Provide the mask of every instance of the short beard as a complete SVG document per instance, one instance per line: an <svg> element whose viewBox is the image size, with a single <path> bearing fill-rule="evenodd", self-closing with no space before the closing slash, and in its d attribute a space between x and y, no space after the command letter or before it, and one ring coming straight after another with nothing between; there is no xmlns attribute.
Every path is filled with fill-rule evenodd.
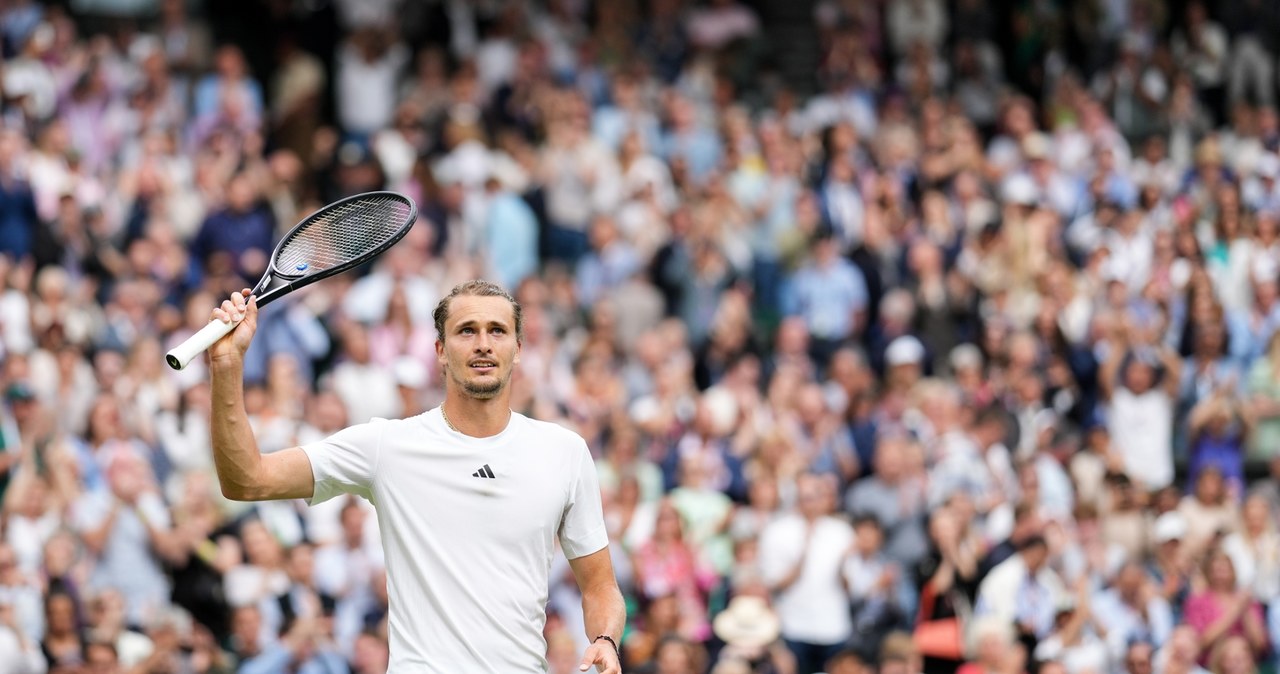
<svg viewBox="0 0 1280 674"><path fill-rule="evenodd" d="M499 378L491 383L485 381L484 383L464 380L459 376L451 371L450 376L457 385L469 396L475 399L482 400L488 400L497 396L507 385L509 378Z"/></svg>
<svg viewBox="0 0 1280 674"><path fill-rule="evenodd" d="M492 383L458 382L468 395L474 398L482 400L486 400L494 398L505 388L506 381L499 380Z"/></svg>

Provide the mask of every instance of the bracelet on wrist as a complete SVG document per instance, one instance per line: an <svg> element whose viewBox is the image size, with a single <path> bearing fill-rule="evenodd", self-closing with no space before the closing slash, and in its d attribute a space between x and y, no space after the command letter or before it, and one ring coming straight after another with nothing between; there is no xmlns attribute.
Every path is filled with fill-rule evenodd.
<svg viewBox="0 0 1280 674"><path fill-rule="evenodd" d="M594 643L602 639L608 641L613 648L616 654L620 659L620 650L616 641L610 636L606 634L601 634L594 639L592 643Z"/></svg>

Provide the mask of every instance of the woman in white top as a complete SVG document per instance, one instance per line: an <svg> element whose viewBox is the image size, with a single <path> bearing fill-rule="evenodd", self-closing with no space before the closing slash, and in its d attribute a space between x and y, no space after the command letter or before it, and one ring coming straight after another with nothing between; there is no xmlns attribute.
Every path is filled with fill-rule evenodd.
<svg viewBox="0 0 1280 674"><path fill-rule="evenodd" d="M1240 527L1223 541L1223 549L1231 558L1236 568L1240 586L1250 589L1258 600L1265 604L1280 596L1280 536L1274 522L1274 515L1266 497L1259 492L1247 497L1242 507Z"/></svg>

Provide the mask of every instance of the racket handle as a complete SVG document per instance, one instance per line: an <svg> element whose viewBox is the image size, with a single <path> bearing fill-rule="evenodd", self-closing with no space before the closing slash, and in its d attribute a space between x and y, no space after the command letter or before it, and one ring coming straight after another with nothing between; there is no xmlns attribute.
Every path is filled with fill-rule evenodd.
<svg viewBox="0 0 1280 674"><path fill-rule="evenodd" d="M170 367L176 370L182 370L198 355L205 351L220 339L234 330L239 322L224 322L220 320L214 319L203 328L166 354L166 360Z"/></svg>

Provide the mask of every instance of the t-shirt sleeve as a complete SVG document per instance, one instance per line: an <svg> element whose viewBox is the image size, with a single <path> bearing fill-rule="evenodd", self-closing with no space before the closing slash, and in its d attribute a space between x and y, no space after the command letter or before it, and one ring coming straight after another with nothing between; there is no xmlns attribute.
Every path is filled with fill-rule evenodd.
<svg viewBox="0 0 1280 674"><path fill-rule="evenodd" d="M783 532L776 522L764 528L760 535L759 554L759 567L762 581L771 586L775 585L784 579L794 565L799 553L799 546L787 546Z"/></svg>
<svg viewBox="0 0 1280 674"><path fill-rule="evenodd" d="M597 552L609 544L603 516L601 498L596 468L585 443L580 440L572 471L574 475L559 532L559 539L567 559L573 559Z"/></svg>
<svg viewBox="0 0 1280 674"><path fill-rule="evenodd" d="M368 423L348 427L324 439L302 445L302 449L308 457L311 464L314 481L313 496L305 502L313 506L345 493L356 494L373 502L372 489L373 477L386 420L376 419Z"/></svg>

